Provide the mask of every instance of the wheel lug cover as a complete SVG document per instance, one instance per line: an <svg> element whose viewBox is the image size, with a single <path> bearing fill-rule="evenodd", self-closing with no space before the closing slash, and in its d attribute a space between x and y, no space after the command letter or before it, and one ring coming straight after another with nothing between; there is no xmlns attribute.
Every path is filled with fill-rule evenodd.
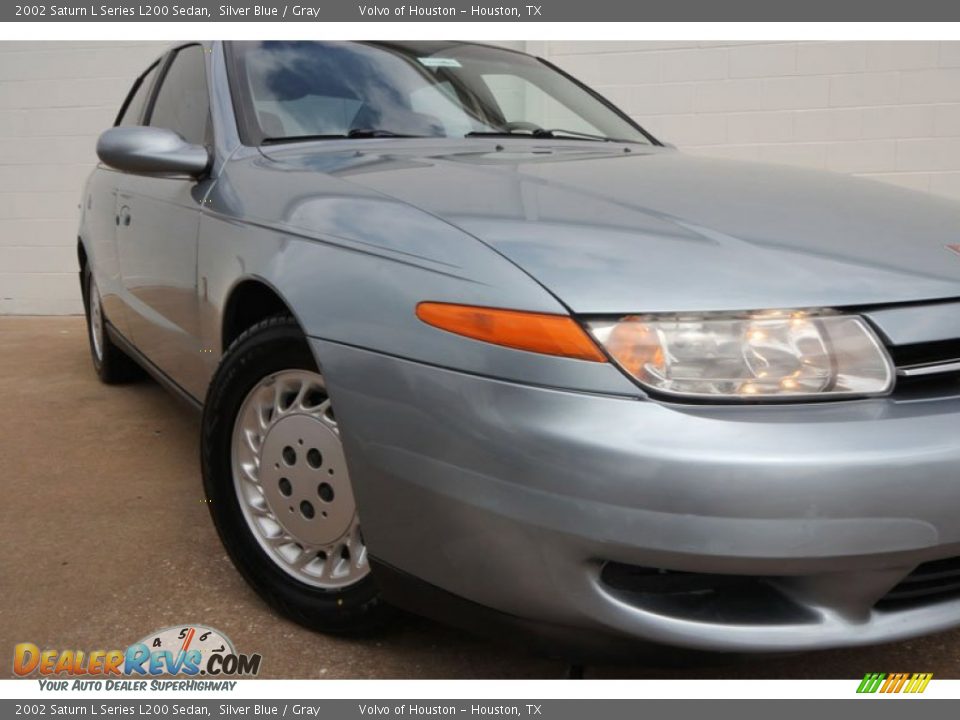
<svg viewBox="0 0 960 720"><path fill-rule="evenodd" d="M292 414L279 420L269 428L261 447L260 477L265 499L278 520L295 540L310 546L325 546L334 543L347 532L353 519L355 507L339 437L324 421L310 415Z"/></svg>

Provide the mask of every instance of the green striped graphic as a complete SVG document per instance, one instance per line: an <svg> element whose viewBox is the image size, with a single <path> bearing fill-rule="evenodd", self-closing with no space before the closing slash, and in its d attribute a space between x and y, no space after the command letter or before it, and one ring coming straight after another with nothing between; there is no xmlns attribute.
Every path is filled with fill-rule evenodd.
<svg viewBox="0 0 960 720"><path fill-rule="evenodd" d="M923 693L933 677L933 673L895 673L891 674L883 673L866 673L856 692L868 694L876 693L887 694L897 694L901 693L912 694L918 694Z"/></svg>
<svg viewBox="0 0 960 720"><path fill-rule="evenodd" d="M886 673L867 673L864 677L856 692L859 693L876 693L881 684L886 677Z"/></svg>

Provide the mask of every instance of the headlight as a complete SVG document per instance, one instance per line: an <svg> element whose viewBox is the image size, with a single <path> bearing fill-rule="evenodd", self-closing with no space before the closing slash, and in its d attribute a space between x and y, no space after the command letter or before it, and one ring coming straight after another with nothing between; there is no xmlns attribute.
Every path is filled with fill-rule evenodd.
<svg viewBox="0 0 960 720"><path fill-rule="evenodd" d="M860 318L824 310L762 312L737 315L631 315L616 321L588 322L590 332L624 370L649 389L676 396L723 400L789 399L876 395L890 392L895 374L887 353L869 326Z"/></svg>

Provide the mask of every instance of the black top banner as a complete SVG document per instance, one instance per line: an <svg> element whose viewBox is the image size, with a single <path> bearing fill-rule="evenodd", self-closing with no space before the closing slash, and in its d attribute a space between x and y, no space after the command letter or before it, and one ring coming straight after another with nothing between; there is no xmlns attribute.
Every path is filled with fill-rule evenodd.
<svg viewBox="0 0 960 720"><path fill-rule="evenodd" d="M75 0L63 0L49 3L7 4L0 5L0 22L123 21L127 22L218 21L295 22L417 21L468 22L675 22L679 21L724 22L800 22L944 22L960 20L960 3L937 0L913 0L908 3L897 0L806 0L802 3L761 0L674 0L664 3L643 3L620 0L533 0L490 2L478 0L306 0L306 4L264 0L260 2L208 0L194 0L190 2L132 2L128 0L114 0L104 3Z"/></svg>

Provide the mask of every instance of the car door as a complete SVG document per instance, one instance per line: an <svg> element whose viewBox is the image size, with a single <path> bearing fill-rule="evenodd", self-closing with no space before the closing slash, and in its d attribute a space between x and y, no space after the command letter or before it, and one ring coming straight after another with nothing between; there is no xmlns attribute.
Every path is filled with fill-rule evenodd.
<svg viewBox="0 0 960 720"><path fill-rule="evenodd" d="M196 398L201 398L206 380L200 330L197 269L198 230L204 199L213 181L210 177L199 179L181 175L153 176L124 173L118 188L118 227L117 244L132 339L137 348L161 371ZM174 130L190 143L212 147L209 94L206 73L205 51L201 45L186 45L165 58L159 83L145 114L145 124Z"/></svg>
<svg viewBox="0 0 960 720"><path fill-rule="evenodd" d="M85 221L88 233L85 237L105 316L113 327L126 337L130 336L128 311L119 263L117 243L117 232L120 222L118 196L118 186L123 181L124 174L100 162L87 183L84 209ZM118 114L114 126L133 126L141 124L144 112L161 64L158 59L139 76L133 84Z"/></svg>

